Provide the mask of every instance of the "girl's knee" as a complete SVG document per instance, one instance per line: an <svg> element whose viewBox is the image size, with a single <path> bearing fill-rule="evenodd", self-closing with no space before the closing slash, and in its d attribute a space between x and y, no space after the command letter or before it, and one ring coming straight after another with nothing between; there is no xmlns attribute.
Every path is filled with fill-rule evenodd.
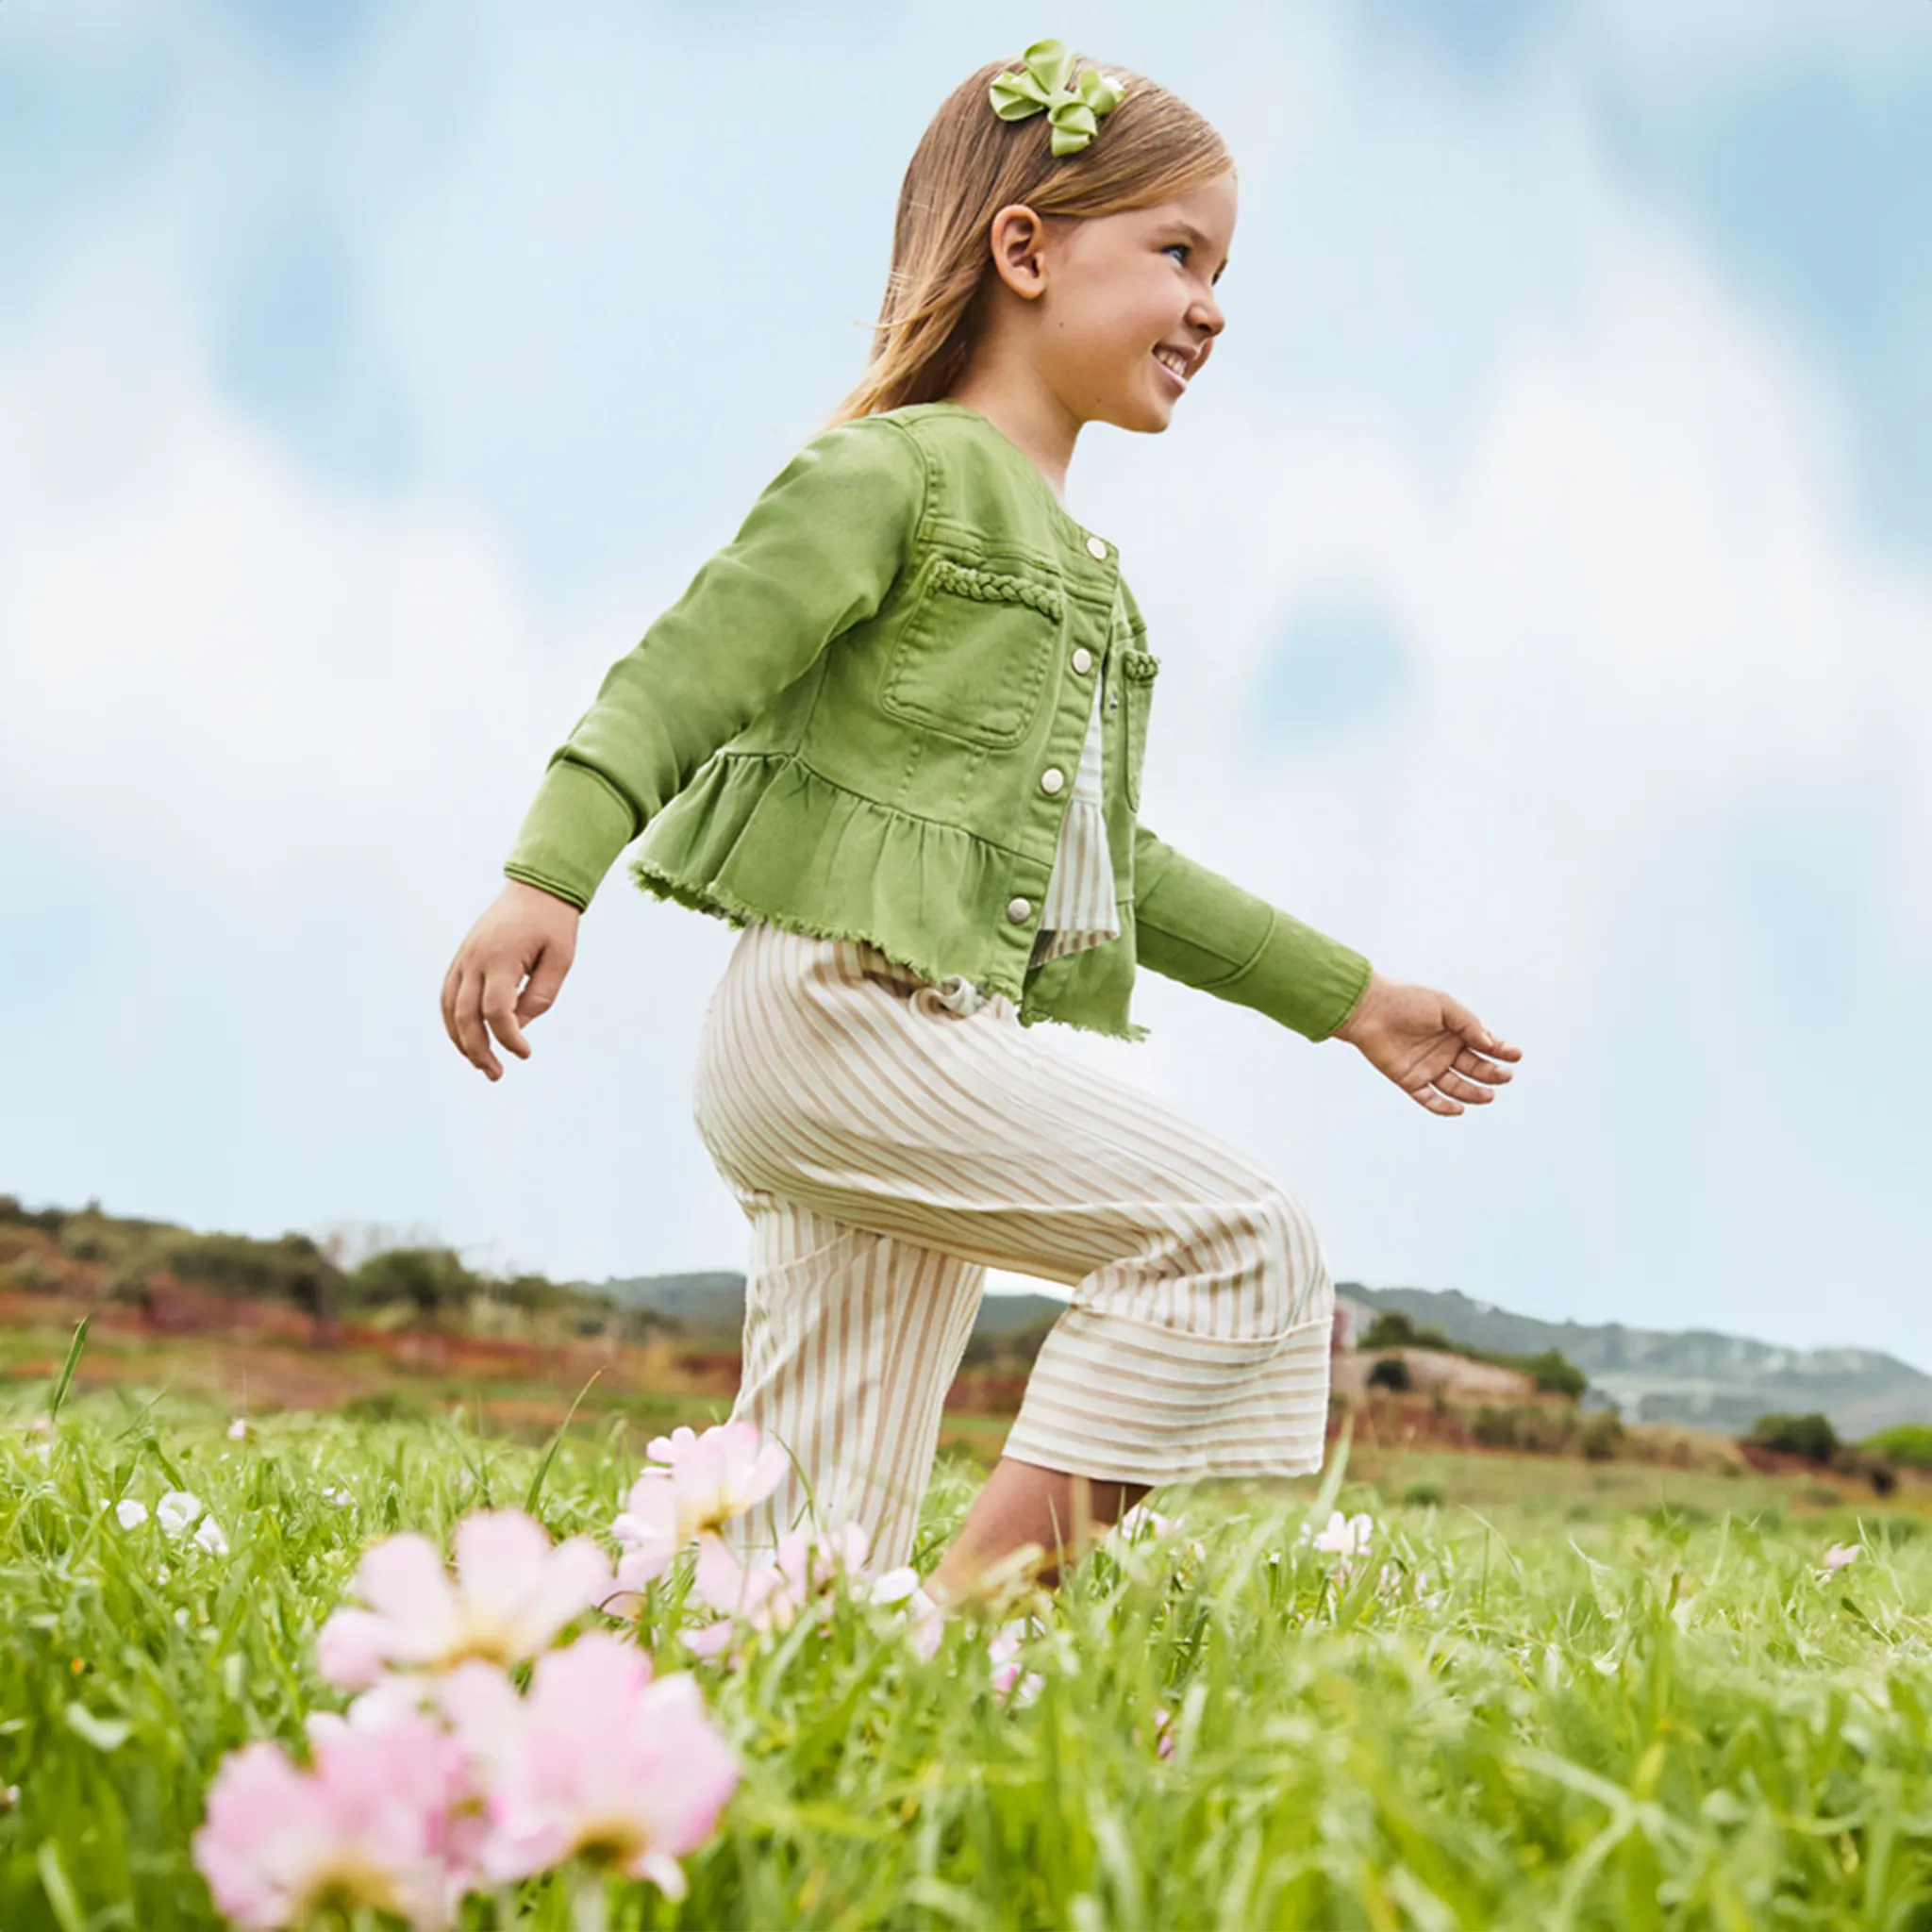
<svg viewBox="0 0 1932 1932"><path fill-rule="evenodd" d="M1317 1230L1302 1203L1283 1187L1273 1186L1254 1203L1251 1211L1263 1251L1261 1261L1285 1285L1285 1293L1267 1298L1280 1331L1332 1315L1333 1286Z"/></svg>

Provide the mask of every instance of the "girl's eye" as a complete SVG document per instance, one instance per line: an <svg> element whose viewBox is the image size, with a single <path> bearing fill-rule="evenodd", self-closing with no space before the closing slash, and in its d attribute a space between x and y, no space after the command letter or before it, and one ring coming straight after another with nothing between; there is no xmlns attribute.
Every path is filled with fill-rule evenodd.
<svg viewBox="0 0 1932 1932"><path fill-rule="evenodd" d="M1164 245L1162 252L1172 252L1177 249L1183 257L1191 253L1191 244L1182 242Z"/></svg>

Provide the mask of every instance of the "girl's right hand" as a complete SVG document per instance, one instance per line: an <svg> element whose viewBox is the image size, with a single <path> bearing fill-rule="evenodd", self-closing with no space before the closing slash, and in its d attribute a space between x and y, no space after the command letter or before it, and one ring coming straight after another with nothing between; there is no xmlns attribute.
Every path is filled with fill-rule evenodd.
<svg viewBox="0 0 1932 1932"><path fill-rule="evenodd" d="M490 1036L522 1058L531 1055L521 1025L548 1010L574 958L580 910L565 899L512 879L468 933L448 969L441 994L445 1029L460 1053L493 1081L502 1077L503 1066L491 1047Z"/></svg>

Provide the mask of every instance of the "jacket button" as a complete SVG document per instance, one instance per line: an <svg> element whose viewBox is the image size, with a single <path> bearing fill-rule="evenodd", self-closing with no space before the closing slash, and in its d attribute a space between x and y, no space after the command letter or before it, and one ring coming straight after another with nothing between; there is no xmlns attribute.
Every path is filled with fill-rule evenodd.
<svg viewBox="0 0 1932 1932"><path fill-rule="evenodd" d="M1023 924L1029 918L1032 908L1029 900L1023 896L1011 899L1008 904L1007 912L1009 921L1015 924Z"/></svg>
<svg viewBox="0 0 1932 1932"><path fill-rule="evenodd" d="M1072 657L1072 666L1077 674L1085 675L1091 670L1092 662L1091 653L1083 646L1075 649Z"/></svg>
<svg viewBox="0 0 1932 1932"><path fill-rule="evenodd" d="M1062 789L1066 780L1063 772L1058 768L1049 768L1041 774L1041 783L1042 791L1049 794L1058 794Z"/></svg>
<svg viewBox="0 0 1932 1932"><path fill-rule="evenodd" d="M1096 536L1090 535L1087 540L1087 547L1091 555L1098 560L1105 560L1108 554L1107 542Z"/></svg>

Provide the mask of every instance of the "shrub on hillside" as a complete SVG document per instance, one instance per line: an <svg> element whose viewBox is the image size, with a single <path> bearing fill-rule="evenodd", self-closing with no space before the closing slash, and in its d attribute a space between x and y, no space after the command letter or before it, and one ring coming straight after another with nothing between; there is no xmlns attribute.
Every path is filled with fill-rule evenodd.
<svg viewBox="0 0 1932 1932"><path fill-rule="evenodd" d="M1540 1391L1564 1395L1574 1400L1581 1397L1589 1386L1587 1375L1557 1350L1550 1349L1532 1356L1502 1358L1512 1361L1532 1375Z"/></svg>
<svg viewBox="0 0 1932 1932"><path fill-rule="evenodd" d="M530 1313L548 1313L590 1304L590 1299L541 1274L524 1274L506 1280L488 1283L487 1291L491 1299ZM600 1304L607 1311L614 1306L605 1300Z"/></svg>
<svg viewBox="0 0 1932 1932"><path fill-rule="evenodd" d="M1620 1415L1615 1409L1604 1409L1591 1414L1583 1424L1580 1438L1580 1446L1585 1458L1595 1461L1614 1459L1624 1445L1626 1432Z"/></svg>
<svg viewBox="0 0 1932 1932"><path fill-rule="evenodd" d="M66 1210L55 1208L31 1210L25 1209L18 1197L10 1194L0 1194L0 1225L25 1226L58 1235L67 1218Z"/></svg>
<svg viewBox="0 0 1932 1932"><path fill-rule="evenodd" d="M40 1250L30 1249L15 1256L0 1267L0 1287L38 1293L56 1293L62 1285L62 1277L58 1267Z"/></svg>
<svg viewBox="0 0 1932 1932"><path fill-rule="evenodd" d="M1364 1350L1408 1346L1428 1348L1447 1353L1460 1352L1440 1329L1420 1327L1406 1312L1391 1309L1377 1312L1357 1345Z"/></svg>
<svg viewBox="0 0 1932 1932"><path fill-rule="evenodd" d="M122 1265L144 1248L166 1238L186 1235L187 1231L168 1223L106 1215L97 1200L91 1200L83 1209L58 1214L57 1237L63 1252L74 1259L113 1267Z"/></svg>
<svg viewBox="0 0 1932 1932"><path fill-rule="evenodd" d="M1864 1447L1892 1464L1916 1469L1932 1469L1932 1427L1915 1422L1891 1426L1866 1439Z"/></svg>
<svg viewBox="0 0 1932 1932"><path fill-rule="evenodd" d="M1406 1359L1400 1354L1380 1357L1371 1367L1366 1379L1369 1387L1377 1387L1399 1392L1408 1391L1411 1386L1410 1373Z"/></svg>
<svg viewBox="0 0 1932 1932"><path fill-rule="evenodd" d="M141 1243L120 1262L110 1287L115 1295L139 1299L146 1279L159 1273L230 1298L286 1301L314 1313L325 1305L341 1275L308 1237L290 1232L273 1242L231 1234L201 1234L174 1230Z"/></svg>
<svg viewBox="0 0 1932 1932"><path fill-rule="evenodd" d="M1794 1455L1820 1465L1829 1462L1839 1447L1839 1440L1826 1415L1817 1412L1803 1414L1769 1413L1757 1417L1747 1440L1753 1445L1784 1454Z"/></svg>
<svg viewBox="0 0 1932 1932"><path fill-rule="evenodd" d="M1567 1453L1578 1440L1579 1428L1574 1409L1555 1409L1540 1405L1516 1406L1486 1406L1478 1409L1471 1424L1471 1434L1479 1444L1488 1447L1513 1449L1522 1453L1551 1455Z"/></svg>
<svg viewBox="0 0 1932 1932"><path fill-rule="evenodd" d="M1357 1346L1365 1352L1400 1347L1417 1347L1529 1374L1540 1391L1556 1393L1578 1400L1589 1387L1587 1374L1554 1347L1527 1357L1455 1341L1439 1329L1422 1327L1405 1311L1391 1309L1377 1311Z"/></svg>
<svg viewBox="0 0 1932 1932"><path fill-rule="evenodd" d="M1470 1424L1471 1435L1476 1442L1486 1447L1511 1448L1516 1446L1515 1412L1512 1408L1485 1406L1477 1410Z"/></svg>
<svg viewBox="0 0 1932 1932"><path fill-rule="evenodd" d="M455 1250L422 1247L387 1249L363 1260L352 1278L357 1299L373 1304L407 1305L425 1317L461 1310L473 1296L482 1292L483 1282L464 1266Z"/></svg>

